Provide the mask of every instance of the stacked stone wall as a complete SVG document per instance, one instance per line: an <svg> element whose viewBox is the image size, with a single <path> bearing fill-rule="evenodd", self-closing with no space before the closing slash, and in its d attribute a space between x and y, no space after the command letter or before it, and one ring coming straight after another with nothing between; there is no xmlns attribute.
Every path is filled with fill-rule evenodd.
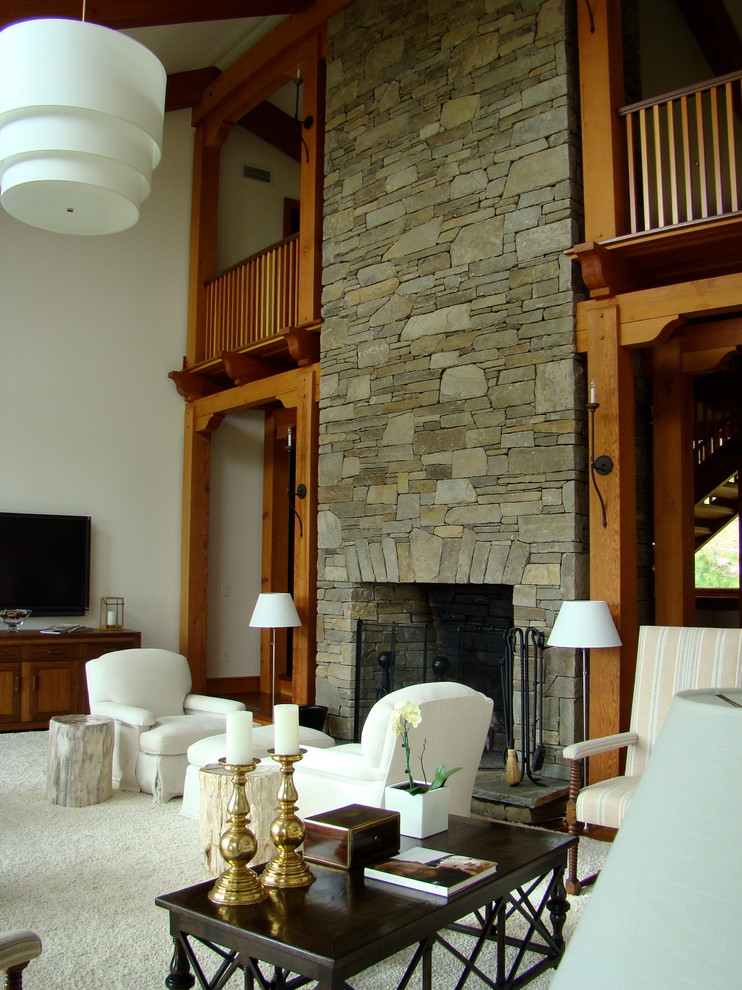
<svg viewBox="0 0 742 990"><path fill-rule="evenodd" d="M576 118L577 85L571 62L573 34L567 0L500 2L496 0L356 0L330 21L328 35L323 317L320 427L318 700L329 705L339 734L352 698L355 620L376 616L380 585L433 582L512 586L516 625L550 628L562 599L585 595L586 467L583 370L574 354L574 270L566 252L580 238ZM552 748L572 740L577 691L572 658L550 658L545 720L547 742Z"/></svg>

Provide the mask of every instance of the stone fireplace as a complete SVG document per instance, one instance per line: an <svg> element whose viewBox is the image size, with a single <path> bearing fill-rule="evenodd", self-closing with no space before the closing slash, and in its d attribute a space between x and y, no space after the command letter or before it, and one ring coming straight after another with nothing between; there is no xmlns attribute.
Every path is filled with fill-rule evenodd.
<svg viewBox="0 0 742 990"><path fill-rule="evenodd" d="M573 313L578 291L566 252L580 237L572 219L579 196L571 6L562 0L541 2L356 0L330 21L328 36L324 268L319 474L317 702L329 706L331 732L351 739L358 621L385 624L395 612L415 613L418 585L507 590L514 626L550 630L562 599L586 597L586 458L583 368L575 356ZM547 649L544 730L547 772L564 776L558 752L575 737L580 687L572 654Z"/></svg>

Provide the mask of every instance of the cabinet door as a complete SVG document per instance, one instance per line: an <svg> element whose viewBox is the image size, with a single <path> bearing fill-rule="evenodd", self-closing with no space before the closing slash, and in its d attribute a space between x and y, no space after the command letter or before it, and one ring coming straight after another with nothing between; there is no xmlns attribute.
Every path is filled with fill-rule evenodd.
<svg viewBox="0 0 742 990"><path fill-rule="evenodd" d="M7 722L20 722L21 716L21 663L4 663L0 662L0 724Z"/></svg>
<svg viewBox="0 0 742 990"><path fill-rule="evenodd" d="M39 661L24 662L24 721L45 722L55 715L78 713L78 679L79 663L74 661Z"/></svg>

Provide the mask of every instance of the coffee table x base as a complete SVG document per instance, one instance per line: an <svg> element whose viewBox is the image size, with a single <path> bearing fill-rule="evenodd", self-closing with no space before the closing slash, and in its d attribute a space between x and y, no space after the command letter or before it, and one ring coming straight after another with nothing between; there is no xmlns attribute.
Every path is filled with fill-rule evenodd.
<svg viewBox="0 0 742 990"><path fill-rule="evenodd" d="M160 897L156 903L168 910L175 949L165 985L170 990L189 990L197 984L203 990L222 990L238 970L242 970L245 990L294 990L316 982L319 990L353 990L352 978L400 950L414 946L413 954L396 987L404 990L414 973L420 971L422 990L432 990L433 948L438 945L462 964L453 990L462 990L471 972L494 990L514 990L557 964L564 949L562 931L568 907L563 882L568 849L575 839L532 828L452 817L449 830L421 843L433 848L497 859L498 874L447 900L381 882L364 880L362 871L345 872L312 864L318 881L300 891L271 891L270 899L257 905L236 908L213 905L206 897L213 881ZM214 955L222 961L210 977L203 971L207 957L213 966ZM468 936L464 949L451 942L452 931ZM489 945L495 947L484 962L482 953ZM514 921L520 920L520 931L513 932Z"/></svg>

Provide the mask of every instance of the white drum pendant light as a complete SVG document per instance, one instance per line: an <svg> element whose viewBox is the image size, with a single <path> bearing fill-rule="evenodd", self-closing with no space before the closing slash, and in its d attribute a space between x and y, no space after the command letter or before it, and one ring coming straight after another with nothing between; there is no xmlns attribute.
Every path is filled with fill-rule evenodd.
<svg viewBox="0 0 742 990"><path fill-rule="evenodd" d="M140 204L149 195L152 169L160 162L167 73L152 51L122 33L88 22L63 19L39 19L17 23L0 31L0 197L5 210L24 223L59 233L104 234L125 230L137 222Z"/></svg>

